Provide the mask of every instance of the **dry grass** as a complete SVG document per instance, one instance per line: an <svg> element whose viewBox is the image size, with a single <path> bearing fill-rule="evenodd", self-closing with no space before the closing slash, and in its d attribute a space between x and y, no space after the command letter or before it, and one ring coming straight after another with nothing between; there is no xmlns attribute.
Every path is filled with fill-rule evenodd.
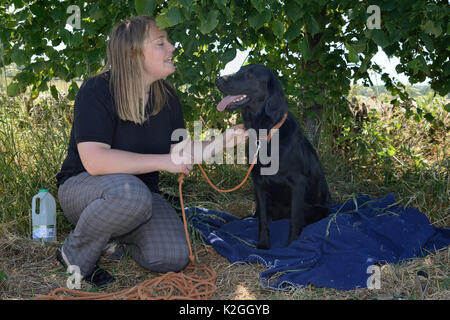
<svg viewBox="0 0 450 320"><path fill-rule="evenodd" d="M345 300L390 299L421 299L416 286L416 271L425 271L429 276L429 283L424 298L431 299L446 300L450 299L450 247L431 254L424 258L413 259L405 263L396 265L388 264L381 266L381 289L360 289L348 291L343 291L327 288L318 288L310 285L302 290L294 289L289 289L285 291L278 291L263 288L260 283L259 273L267 269L263 264L232 263L211 249L209 254L199 257L199 262L212 267L218 273L216 282L217 290L212 299L219 300L311 300ZM37 296L49 294L53 290L60 287L66 287L66 282L69 276L55 258L55 252L61 243L44 244L35 242L15 235L4 225L0 232L0 270L6 270L8 279L0 282L0 299L32 299ZM144 281L159 275L148 271L138 265L133 259L128 256L119 261L110 261L104 255L99 263L116 277L116 281L110 286L99 291L104 292L113 292L133 287ZM247 215L254 208L254 202L236 195L236 198L231 197L222 208L216 207L240 217ZM205 244L192 235L194 251L203 248ZM99 290L82 281L81 290L95 292Z"/></svg>
<svg viewBox="0 0 450 320"><path fill-rule="evenodd" d="M360 299L420 299L416 286L416 273L420 270L425 271L429 276L428 288L425 294L425 299L433 299L446 300L450 299L450 249L446 248L432 254L423 259L414 259L406 263L398 265L386 264L381 267L381 288L372 290L366 289L360 289L349 291L341 291L333 289L308 286L302 290L292 289L285 291L277 291L265 289L260 284L259 273L265 270L265 266L257 264L236 263L232 264L213 250L210 254L200 257L200 262L212 266L218 275L216 283L218 289L212 299L227 300L246 300L261 299L292 300L315 299L325 300ZM11 233L4 228L0 240L0 270L7 270L7 280L0 281L0 300L15 300L30 299L42 295L46 295L56 288L65 287L68 276L63 268L55 259L55 251L59 244L43 244L19 237ZM106 257L102 257L100 263L118 279L110 286L100 291L105 292L113 292L129 288L159 275L148 271L139 266L133 259L126 257L119 261L109 261ZM98 291L82 280L81 291ZM202 245L197 241L194 246L195 250L201 249Z"/></svg>

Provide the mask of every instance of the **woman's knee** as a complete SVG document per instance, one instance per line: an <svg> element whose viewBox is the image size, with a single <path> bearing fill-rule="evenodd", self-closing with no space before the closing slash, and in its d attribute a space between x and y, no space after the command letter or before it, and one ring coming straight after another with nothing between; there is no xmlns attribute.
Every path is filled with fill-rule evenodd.
<svg viewBox="0 0 450 320"><path fill-rule="evenodd" d="M113 175L109 175L107 185L103 194L103 198L117 203L118 206L127 212L127 214L134 214L144 220L144 221L150 219L152 212L152 193L144 183L138 178L132 175L126 174L115 174Z"/></svg>
<svg viewBox="0 0 450 320"><path fill-rule="evenodd" d="M170 252L162 252L159 254L152 254L144 255L142 263L142 266L147 269L154 272L176 272L180 271L185 268L189 261L189 251L187 245L176 248Z"/></svg>
<svg viewBox="0 0 450 320"><path fill-rule="evenodd" d="M106 211L104 210L134 215L141 221L145 221L151 218L152 210L152 193L148 188L140 179L133 175L129 174L115 174L99 176L92 176L85 171L69 179L62 185L58 188L58 199L65 214L74 225L84 210L95 203L98 204L98 200L107 200L100 202L103 206L99 213Z"/></svg>

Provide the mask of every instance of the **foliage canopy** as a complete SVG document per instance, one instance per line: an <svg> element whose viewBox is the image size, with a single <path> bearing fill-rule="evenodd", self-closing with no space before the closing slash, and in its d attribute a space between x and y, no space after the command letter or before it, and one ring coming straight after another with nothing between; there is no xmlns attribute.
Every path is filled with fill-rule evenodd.
<svg viewBox="0 0 450 320"><path fill-rule="evenodd" d="M300 100L304 107L337 105L341 103L340 97L349 91L351 80L363 79L365 84L370 84L368 70L383 71L372 59L380 47L389 57L400 57L400 64L396 66L397 72L406 74L412 84L431 78L431 88L441 95L446 95L450 89L449 77L450 9L446 0L342 0L338 1L316 0L168 0L140 0L84 1L77 6L59 0L5 0L0 7L0 40L3 45L1 66L15 63L22 68L8 87L8 94L14 96L32 85L32 98L49 89L55 98L58 93L54 86L48 87L48 81L55 77L72 82L68 97L73 100L78 88L72 80L78 78L85 79L103 67L108 32L115 23L133 15L146 14L155 16L160 27L167 28L171 39L177 48L175 60L177 71L171 80L178 89L183 105L191 106L185 110L188 119L216 119L218 127L222 120L213 106L220 100L214 81L226 64L235 58L237 50L251 49L248 61L264 64L278 72L292 109ZM403 85L392 80L387 73L383 73L382 78L390 92L400 98L393 101L396 105L409 97ZM70 31L65 24L76 22L78 11L80 15L79 26ZM66 46L61 50L55 49L60 43ZM380 28L374 27L377 21Z"/></svg>

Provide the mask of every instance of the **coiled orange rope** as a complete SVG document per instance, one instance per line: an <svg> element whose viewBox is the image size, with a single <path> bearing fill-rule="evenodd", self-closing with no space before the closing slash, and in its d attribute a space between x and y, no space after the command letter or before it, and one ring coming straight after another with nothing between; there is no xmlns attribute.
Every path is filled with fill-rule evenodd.
<svg viewBox="0 0 450 320"><path fill-rule="evenodd" d="M47 296L39 296L34 300L175 300L179 299L196 300L210 299L216 290L215 282L216 280L216 274L213 269L203 265L191 263L184 269L182 273L168 272L156 278L145 281L139 284L134 287L111 293L96 293L86 292L64 288L60 288L56 289Z"/></svg>

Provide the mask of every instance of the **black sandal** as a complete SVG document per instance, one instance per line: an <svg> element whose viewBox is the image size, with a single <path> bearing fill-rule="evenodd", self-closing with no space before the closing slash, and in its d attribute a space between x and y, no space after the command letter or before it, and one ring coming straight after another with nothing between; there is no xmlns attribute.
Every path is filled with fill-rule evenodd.
<svg viewBox="0 0 450 320"><path fill-rule="evenodd" d="M83 280L92 285L98 287L105 286L115 281L115 278L105 270L101 268L96 264L94 267L93 271L88 275L84 277L83 276ZM67 271L67 265L63 258L61 253L61 249L57 249L56 254L56 258L63 266Z"/></svg>
<svg viewBox="0 0 450 320"><path fill-rule="evenodd" d="M95 265L94 270L88 275L83 278L83 280L92 285L98 287L105 286L115 281L115 278L105 270L101 268L97 265Z"/></svg>

